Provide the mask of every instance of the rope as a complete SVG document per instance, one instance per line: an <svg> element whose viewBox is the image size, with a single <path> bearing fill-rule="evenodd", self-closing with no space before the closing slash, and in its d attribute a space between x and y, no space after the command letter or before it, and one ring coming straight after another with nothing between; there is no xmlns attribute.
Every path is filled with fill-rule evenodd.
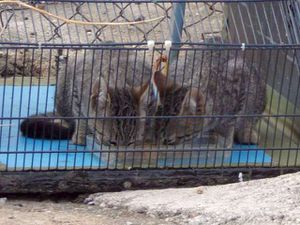
<svg viewBox="0 0 300 225"><path fill-rule="evenodd" d="M134 25L146 23L149 23L160 20L165 17L163 16L162 16L150 19L138 21L128 22L91 22L81 21L70 19L65 18L60 16L55 15L47 11L38 8L23 2L14 0L0 0L0 4L8 4L6 5L15 4L30 9L37 12L41 14L47 15L49 16L65 22L71 24L69 23L80 25L91 25L110 26L117 26L130 25Z"/></svg>

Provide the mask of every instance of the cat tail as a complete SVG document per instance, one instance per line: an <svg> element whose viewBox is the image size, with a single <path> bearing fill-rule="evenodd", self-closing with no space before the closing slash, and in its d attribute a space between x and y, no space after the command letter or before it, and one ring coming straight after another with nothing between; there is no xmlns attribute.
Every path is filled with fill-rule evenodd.
<svg viewBox="0 0 300 225"><path fill-rule="evenodd" d="M69 121L61 119L55 119L55 117L53 113L47 113L45 114L40 114L32 116L29 117L22 121L20 129L23 136L40 139L49 139L56 140L71 139L75 129L75 122L73 121Z"/></svg>

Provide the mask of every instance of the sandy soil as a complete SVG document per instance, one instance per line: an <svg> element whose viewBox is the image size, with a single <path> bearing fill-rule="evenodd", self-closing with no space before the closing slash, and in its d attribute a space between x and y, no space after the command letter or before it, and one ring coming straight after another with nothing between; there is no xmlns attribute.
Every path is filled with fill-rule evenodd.
<svg viewBox="0 0 300 225"><path fill-rule="evenodd" d="M1 204L0 198L0 224L19 225L49 225L53 224L92 225L97 224L136 225L140 224L147 225L162 224L217 225L251 225L261 224L266 225L295 225L300 224L300 173L296 173L273 178L233 184L216 186L192 188L138 191L128 191L113 193L100 193L91 195L83 201L84 197L76 200L85 204L66 201L54 202L49 200L45 201L12 199L8 198L7 202Z"/></svg>

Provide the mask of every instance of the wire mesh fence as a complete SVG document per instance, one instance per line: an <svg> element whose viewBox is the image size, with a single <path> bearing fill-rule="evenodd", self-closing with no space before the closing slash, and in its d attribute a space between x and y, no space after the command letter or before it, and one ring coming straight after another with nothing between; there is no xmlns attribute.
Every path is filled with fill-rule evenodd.
<svg viewBox="0 0 300 225"><path fill-rule="evenodd" d="M163 1L154 3L150 1L132 3L131 1L67 1L40 3L37 0L36 4L41 8L55 15L59 15L65 18L84 22L101 21L115 23L144 21L150 19L156 19L152 22L147 22L135 25L113 26L109 25L101 26L94 25L84 26L80 24L67 23L44 14L40 14L24 7L17 7L9 5L2 6L1 15L1 21L3 29L2 36L5 40L14 42L37 43L39 42L75 44L80 43L100 43L104 41L112 41L120 43L129 43L144 42L147 40L153 40L162 42L170 38L171 34L172 4L170 1ZM218 33L222 30L222 23L219 18L222 12L222 7L216 3L200 3L192 2L187 4L186 20L186 24L184 28L185 41L192 41L192 35L195 40L199 40L199 35ZM198 18L194 18L195 14Z"/></svg>
<svg viewBox="0 0 300 225"><path fill-rule="evenodd" d="M45 10L51 14L40 13L24 6L19 6L13 1L9 4L2 3L0 16L1 26L1 37L4 42L37 43L63 43L67 44L90 43L100 43L104 41L111 41L121 43L129 43L144 42L148 40L154 40L158 42L162 42L173 37L182 35L180 42L202 42L206 36L220 35L225 29L230 31L227 38L233 42L242 41L249 43L263 44L268 43L291 43L299 44L299 36L296 32L299 28L299 2L293 0L283 1L279 0L271 1L175 1L134 1L102 1L30 1L31 5L35 6L40 10ZM96 22L101 21L111 23L104 25L90 25L78 23L74 23L53 17L53 15L70 20L82 22ZM125 23L141 22L140 24L120 25L113 25L113 23Z"/></svg>
<svg viewBox="0 0 300 225"><path fill-rule="evenodd" d="M35 1L27 2L34 10L16 2L7 4L0 3L1 36L0 51L0 155L1 171L48 170L104 170L153 169L265 168L300 167L299 148L299 46L300 2L296 1L137 1L77 1ZM133 23L129 24L84 25L76 22L86 22ZM173 45L169 52L164 40L173 40ZM149 48L149 40L155 40L154 49ZM58 15L68 20L57 18L52 15Z"/></svg>

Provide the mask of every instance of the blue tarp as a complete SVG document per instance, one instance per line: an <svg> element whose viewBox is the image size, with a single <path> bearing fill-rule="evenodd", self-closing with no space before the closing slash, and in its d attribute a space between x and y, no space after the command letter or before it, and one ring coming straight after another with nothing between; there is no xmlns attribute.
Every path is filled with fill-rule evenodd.
<svg viewBox="0 0 300 225"><path fill-rule="evenodd" d="M86 147L73 145L67 140L56 141L33 139L22 137L19 131L20 120L16 119L0 120L0 163L5 164L9 169L32 168L39 169L58 168L62 169L81 168L89 168L108 167L107 157L99 157L99 154L92 154L90 150L91 146ZM25 117L29 115L45 112L53 111L54 101L55 86L0 86L0 114L2 118L10 118ZM216 156L208 157L206 153L192 154L192 156L182 161L181 159L159 159L156 166L197 166L215 164L213 165L232 163L230 164L241 163L267 163L271 162L271 158L266 154L264 150L257 150L258 146L236 145L233 147L236 148L229 156L218 158ZM111 166L112 157L109 162Z"/></svg>

